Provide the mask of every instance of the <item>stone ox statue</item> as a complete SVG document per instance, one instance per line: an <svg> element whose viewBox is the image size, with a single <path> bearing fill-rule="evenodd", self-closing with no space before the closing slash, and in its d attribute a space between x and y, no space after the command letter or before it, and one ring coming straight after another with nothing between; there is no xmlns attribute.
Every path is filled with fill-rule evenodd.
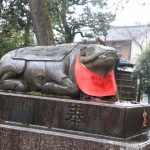
<svg viewBox="0 0 150 150"><path fill-rule="evenodd" d="M83 65L87 68L93 72L102 76L106 76L109 71L113 70L115 66L118 59L116 52L113 48L92 44L87 45L83 44L77 44L74 43L70 44L64 44L56 46L39 46L23 48L15 50L9 52L1 58L0 63L0 90L9 90L21 92L32 91L40 91L44 93L50 94L61 95L66 95L74 97L79 95L79 89L76 82L75 73L75 66L76 58L78 57Z"/></svg>

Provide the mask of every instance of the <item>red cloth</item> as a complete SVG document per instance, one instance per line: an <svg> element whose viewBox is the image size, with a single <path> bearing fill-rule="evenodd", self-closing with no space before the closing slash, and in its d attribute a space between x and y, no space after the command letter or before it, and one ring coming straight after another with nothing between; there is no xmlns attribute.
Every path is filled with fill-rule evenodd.
<svg viewBox="0 0 150 150"><path fill-rule="evenodd" d="M85 67L80 61L80 59L78 55L75 66L75 75L78 87L82 90L80 91L82 91L88 95L93 96L101 97L106 96L112 96L116 95L117 91L117 87L113 71L109 72L106 77L104 77L94 73Z"/></svg>

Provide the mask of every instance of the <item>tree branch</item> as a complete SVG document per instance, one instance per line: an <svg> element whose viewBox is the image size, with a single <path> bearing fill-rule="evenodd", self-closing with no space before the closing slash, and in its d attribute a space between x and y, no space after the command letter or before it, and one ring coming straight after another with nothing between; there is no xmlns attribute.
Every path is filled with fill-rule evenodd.
<svg viewBox="0 0 150 150"><path fill-rule="evenodd" d="M78 32L74 32L74 36L75 35L79 33L82 37L85 37L81 31L76 31Z"/></svg>

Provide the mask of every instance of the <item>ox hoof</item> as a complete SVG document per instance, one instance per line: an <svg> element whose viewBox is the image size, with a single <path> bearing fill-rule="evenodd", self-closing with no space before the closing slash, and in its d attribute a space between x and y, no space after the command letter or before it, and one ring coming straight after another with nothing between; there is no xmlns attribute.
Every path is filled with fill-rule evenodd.
<svg viewBox="0 0 150 150"><path fill-rule="evenodd" d="M51 93L51 88L52 90L53 84L51 83L45 83L42 88L42 91L40 92L45 93Z"/></svg>
<svg viewBox="0 0 150 150"><path fill-rule="evenodd" d="M20 82L18 82L18 84L17 82L14 90L17 92L25 92L25 88L23 84Z"/></svg>

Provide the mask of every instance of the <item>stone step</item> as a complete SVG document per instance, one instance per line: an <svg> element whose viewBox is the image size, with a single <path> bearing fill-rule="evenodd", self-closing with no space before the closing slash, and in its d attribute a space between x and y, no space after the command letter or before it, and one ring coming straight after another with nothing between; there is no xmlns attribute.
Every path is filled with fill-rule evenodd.
<svg viewBox="0 0 150 150"><path fill-rule="evenodd" d="M118 141L114 139L109 139L92 137L78 134L72 134L47 130L40 128L30 128L19 126L0 124L0 150L140 150L149 150L150 148L149 132L146 133L130 140Z"/></svg>

